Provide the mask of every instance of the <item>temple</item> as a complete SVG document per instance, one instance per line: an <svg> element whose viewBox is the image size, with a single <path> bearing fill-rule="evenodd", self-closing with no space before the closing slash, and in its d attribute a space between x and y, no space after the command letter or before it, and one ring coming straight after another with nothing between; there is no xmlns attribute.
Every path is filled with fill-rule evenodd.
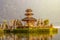
<svg viewBox="0 0 60 40"><path fill-rule="evenodd" d="M27 9L26 11L26 15L25 13L26 17L23 19L21 20L25 22L26 22L25 26L32 27L34 26L36 21L38 20L32 17L33 14L31 9Z"/></svg>
<svg viewBox="0 0 60 40"><path fill-rule="evenodd" d="M40 19L35 19L37 18L31 17L34 15L32 11L32 9L26 9L25 12L26 12L25 15L26 17L23 19L21 20L25 22L24 26L27 27L34 27L47 28L52 28L54 26L51 24L49 24L49 20L48 19L44 20Z"/></svg>

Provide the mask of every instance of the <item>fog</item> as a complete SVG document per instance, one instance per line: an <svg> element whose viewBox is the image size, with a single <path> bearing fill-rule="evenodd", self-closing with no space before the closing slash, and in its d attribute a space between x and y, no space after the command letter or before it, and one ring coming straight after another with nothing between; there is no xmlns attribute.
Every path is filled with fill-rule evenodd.
<svg viewBox="0 0 60 40"><path fill-rule="evenodd" d="M45 19L49 19L51 23L52 23L57 26L60 26L60 17L59 19L60 15L60 0L0 0L0 21L1 23L3 19L4 20L7 19L5 20L16 19L20 19L20 20L25 17L24 14L25 14L25 10L28 8L31 8L33 10L34 16L35 18L39 19L40 18Z"/></svg>

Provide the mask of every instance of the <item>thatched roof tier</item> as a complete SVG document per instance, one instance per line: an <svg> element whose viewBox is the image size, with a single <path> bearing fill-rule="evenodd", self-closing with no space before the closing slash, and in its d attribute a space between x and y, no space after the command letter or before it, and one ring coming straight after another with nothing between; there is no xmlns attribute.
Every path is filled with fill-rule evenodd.
<svg viewBox="0 0 60 40"><path fill-rule="evenodd" d="M27 13L24 15L28 16L29 15L33 15L33 13Z"/></svg>
<svg viewBox="0 0 60 40"><path fill-rule="evenodd" d="M32 10L31 9L27 9L26 12L32 12Z"/></svg>
<svg viewBox="0 0 60 40"><path fill-rule="evenodd" d="M27 17L23 19L21 20L23 21L37 21L35 18L31 17Z"/></svg>

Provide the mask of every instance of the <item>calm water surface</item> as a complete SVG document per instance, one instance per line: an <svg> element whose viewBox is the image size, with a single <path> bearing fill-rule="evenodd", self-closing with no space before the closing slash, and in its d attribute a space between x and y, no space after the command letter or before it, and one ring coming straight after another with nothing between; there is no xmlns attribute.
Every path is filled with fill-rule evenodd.
<svg viewBox="0 0 60 40"><path fill-rule="evenodd" d="M19 33L21 34L11 34L13 33L9 34L0 34L0 40L60 40L60 29L58 29L58 33L53 35L47 35L43 34L45 35L37 34L27 34L21 33L23 34Z"/></svg>

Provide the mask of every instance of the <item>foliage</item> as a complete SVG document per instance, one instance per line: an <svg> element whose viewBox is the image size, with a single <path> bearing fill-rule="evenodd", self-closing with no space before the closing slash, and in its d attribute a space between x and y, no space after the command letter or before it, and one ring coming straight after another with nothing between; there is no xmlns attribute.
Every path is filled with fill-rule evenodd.
<svg viewBox="0 0 60 40"><path fill-rule="evenodd" d="M47 25L49 24L49 20L47 18L45 21L44 19L44 24Z"/></svg>
<svg viewBox="0 0 60 40"><path fill-rule="evenodd" d="M19 29L7 30L5 28L4 32L7 33L15 33L13 34L20 33L27 33L25 34L30 33L34 33L43 34L56 34L58 30L53 28L30 28L32 29L26 28L21 28ZM53 32L54 32L55 33L53 33Z"/></svg>

